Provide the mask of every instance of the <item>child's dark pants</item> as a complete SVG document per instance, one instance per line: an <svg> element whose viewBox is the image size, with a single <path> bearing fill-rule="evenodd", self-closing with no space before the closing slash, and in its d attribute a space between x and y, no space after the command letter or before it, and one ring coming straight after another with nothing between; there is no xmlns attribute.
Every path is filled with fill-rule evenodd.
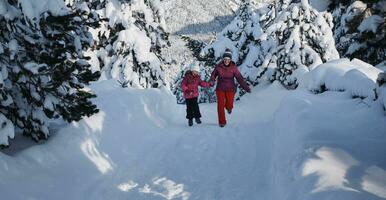
<svg viewBox="0 0 386 200"><path fill-rule="evenodd" d="M187 99L186 98L187 113L186 118L189 119L197 118L201 118L201 116L197 100L199 99L196 96L195 98Z"/></svg>

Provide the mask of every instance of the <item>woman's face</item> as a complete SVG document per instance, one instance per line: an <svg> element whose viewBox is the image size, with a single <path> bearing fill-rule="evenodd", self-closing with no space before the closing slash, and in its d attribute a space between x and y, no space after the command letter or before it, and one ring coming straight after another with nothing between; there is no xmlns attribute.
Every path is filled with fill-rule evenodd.
<svg viewBox="0 0 386 200"><path fill-rule="evenodd" d="M229 58L224 58L223 60L225 65L229 65L231 61L231 59Z"/></svg>

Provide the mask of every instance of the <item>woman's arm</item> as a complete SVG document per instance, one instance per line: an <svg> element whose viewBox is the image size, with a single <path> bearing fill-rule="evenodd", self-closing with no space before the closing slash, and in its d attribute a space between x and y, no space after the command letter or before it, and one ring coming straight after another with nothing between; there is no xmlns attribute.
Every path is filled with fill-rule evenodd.
<svg viewBox="0 0 386 200"><path fill-rule="evenodd" d="M240 72L236 66L235 70L234 75L235 76L237 81L246 92L250 93L251 91L250 87L248 85L242 76Z"/></svg>
<svg viewBox="0 0 386 200"><path fill-rule="evenodd" d="M214 86L215 81L218 75L218 73L217 66L216 66L211 75L209 82L210 86Z"/></svg>

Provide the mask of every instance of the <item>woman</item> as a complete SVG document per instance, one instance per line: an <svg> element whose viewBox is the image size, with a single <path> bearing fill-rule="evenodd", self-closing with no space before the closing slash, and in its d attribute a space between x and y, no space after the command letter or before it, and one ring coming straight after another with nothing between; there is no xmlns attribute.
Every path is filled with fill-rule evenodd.
<svg viewBox="0 0 386 200"><path fill-rule="evenodd" d="M234 81L235 77L237 81L246 92L250 93L251 91L249 87L246 82L245 82L236 65L232 60L232 53L228 50L223 54L223 58L222 62L218 63L215 68L211 75L210 83L212 87L217 77L217 84L216 91L217 101L218 121L220 127L224 127L226 124L225 112L224 107L230 115L231 111L232 112L235 93L236 91L236 85Z"/></svg>

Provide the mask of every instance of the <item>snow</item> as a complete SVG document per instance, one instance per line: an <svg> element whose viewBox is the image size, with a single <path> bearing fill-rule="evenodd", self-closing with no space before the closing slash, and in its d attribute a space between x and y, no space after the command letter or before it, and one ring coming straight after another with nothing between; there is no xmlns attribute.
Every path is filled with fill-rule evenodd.
<svg viewBox="0 0 386 200"><path fill-rule="evenodd" d="M358 29L360 32L370 32L376 33L379 26L380 25L385 22L385 19L382 17L378 15L372 15L363 20L359 26Z"/></svg>
<svg viewBox="0 0 386 200"><path fill-rule="evenodd" d="M298 89L285 97L275 114L274 127L274 144L272 152L273 161L274 181L273 199L309 199L318 200L335 198L352 200L373 199L380 199L385 198L379 195L386 191L385 187L386 179L377 179L369 178L369 167L374 166L383 170L386 170L386 161L384 155L385 150L386 118L383 110L379 108L377 102L369 102L359 99L352 99L350 93L345 92L329 91L316 95L304 89ZM377 170L377 176L383 177L383 171Z"/></svg>
<svg viewBox="0 0 386 200"><path fill-rule="evenodd" d="M310 5L314 8L318 10L319 12L323 12L327 10L329 5L331 4L331 0L310 0Z"/></svg>
<svg viewBox="0 0 386 200"><path fill-rule="evenodd" d="M318 180L316 184L316 188L311 192L318 192L325 191L329 189L336 189L357 191L344 185L348 184L348 180L346 179L347 171L348 169L355 166L359 164L358 161L353 158L348 154L342 150L328 147L322 147L315 152L316 158L307 160L304 164L302 172L302 176L308 176L313 174L317 174L320 178Z"/></svg>
<svg viewBox="0 0 386 200"><path fill-rule="evenodd" d="M0 194L3 199L94 199L195 199L199 200L212 199L230 200L251 199L299 199L312 200L339 199L343 200L386 199L386 136L386 115L382 107L386 107L386 86L377 86L376 80L381 70L359 60L338 59L322 64L319 57L311 57L316 63L309 68L303 66L296 68L293 76L299 79L299 89L288 91L277 81L270 84L264 82L253 88L252 94L247 94L237 102L231 115L227 115L228 123L224 129L217 126L216 104L200 104L203 124L188 127L185 117L185 106L176 104L175 98L167 88L142 90L133 88L123 88L113 80L102 80L87 88L93 90L98 96L94 101L100 109L99 113L68 125L56 125L48 141L43 144L21 148L14 139L10 149L0 151ZM228 12L226 4L215 7L220 1L176 1L164 1L169 6L175 5L175 9L167 8L168 20L179 19L168 28L177 31L195 19L187 16L199 16L197 20L213 20L210 16ZM126 21L130 32L121 31L118 42L128 46L120 46L116 43L108 48L126 48L130 46L138 52L147 51L149 44L148 38L142 38L139 30ZM176 69L183 62L190 63L191 56L176 36L172 40L178 45L168 53L177 57ZM0 144L8 145L8 137L14 138L12 123L0 113ZM259 54L258 48L252 48L241 71L254 64L251 57ZM127 19L122 12L114 18L114 12L107 9L111 23ZM299 48L299 31L294 31L287 49L294 45ZM48 96L44 100L44 108L54 110L52 97ZM276 60L276 56L271 54L269 40L262 47L267 49L269 60ZM35 74L39 66L28 62L24 67ZM200 16L196 4L211 4ZM99 60L95 55L92 61L94 71L98 70ZM11 41L9 47L16 54L18 49L16 41ZM196 37L211 38L210 33L197 33ZM131 62L120 57L115 66ZM275 62L265 62L265 67L275 69ZM134 42L133 37L146 45L141 46ZM142 1L135 1L137 8L143 6ZM162 2L154 1L153 6L161 6ZM219 43L219 48L224 48L228 43ZM332 41L316 40L327 45ZM306 46L309 55L313 55L312 49ZM185 13L183 9L192 4L189 11ZM42 115L44 111L40 110L33 115ZM0 12L5 12L2 5L0 0ZM152 57L142 56L143 62ZM300 61L289 57L294 64ZM307 2L302 0L302 6L308 6ZM28 14L35 15L40 8ZM111 62L107 56L102 62ZM105 51L99 51L99 55L104 56ZM333 51L326 56L334 57ZM188 26L187 31L196 30ZM124 73L130 75L128 68ZM49 9L48 3L43 10ZM255 68L254 73L260 74Z"/></svg>
<svg viewBox="0 0 386 200"><path fill-rule="evenodd" d="M0 3L0 15L5 17L7 19L11 19L15 18L18 14L19 16L20 11L15 8L14 7L9 5L9 3L4 0L1 0Z"/></svg>
<svg viewBox="0 0 386 200"><path fill-rule="evenodd" d="M194 37L194 39L198 39L206 41L210 41L213 37L213 32L218 32L222 30L227 23L232 19L233 13L232 6L231 6L234 2L227 0L218 0L214 1L200 0L193 1L187 0L172 0L168 1L164 1L162 4L165 10L165 18L167 25L167 31L172 33L172 35L176 34L178 35L182 34L187 35Z"/></svg>
<svg viewBox="0 0 386 200"><path fill-rule="evenodd" d="M39 64L32 62L28 62L24 64L24 68L28 70L29 71L34 74L38 74L39 70L40 69L48 66L45 64Z"/></svg>
<svg viewBox="0 0 386 200"><path fill-rule="evenodd" d="M386 166L386 161L382 153L386 150L385 132L386 128L386 117L375 101L368 104L359 99L352 99L348 93L331 91L316 95L302 89L287 91L278 81L271 84L261 84L253 89L252 94L245 95L241 100L236 102L232 115L227 115L228 124L224 129L217 126L216 104L200 104L203 124L188 127L185 117L185 105L175 104L175 97L165 88L144 90L138 89L122 88L113 80L95 82L91 87L99 97L95 101L101 111L95 115L61 128L43 145L35 145L19 152L8 151L7 155L0 152L0 179L8 181L0 183L2 197L16 199L147 199L214 199L235 200L244 199L325 199L335 194L345 199L376 199L384 198L386 179L382 179ZM50 191L38 189L45 184ZM15 192L21 187L24 192Z"/></svg>
<svg viewBox="0 0 386 200"><path fill-rule="evenodd" d="M24 15L31 20L35 21L36 24L38 24L40 17L41 14L45 12L50 12L55 16L59 16L64 15L68 13L68 9L65 4L66 3L62 0L20 0L19 2L23 11Z"/></svg>
<svg viewBox="0 0 386 200"><path fill-rule="evenodd" d="M188 64L194 60L194 58L190 50L185 46L186 42L181 39L181 35L186 35L194 39L201 40L207 42L211 41L215 37L216 33L221 31L232 19L234 14L240 4L240 0L215 0L217 1L199 0L194 1L188 0L169 0L167 1L161 1L160 5L164 8L166 31L170 32L169 38L172 48L166 48L163 56L167 58L171 58L170 65L165 72L165 79L167 83L173 83L184 65Z"/></svg>
<svg viewBox="0 0 386 200"><path fill-rule="evenodd" d="M8 42L8 48L10 52L11 56L10 54L10 59L13 60L15 56L18 52L19 47L18 42L14 39L12 39L12 40Z"/></svg>
<svg viewBox="0 0 386 200"><path fill-rule="evenodd" d="M381 70L363 62L357 59L352 60L354 61L349 61L349 59L338 59L320 65L315 69L309 73L305 74L301 79L299 87L307 88L308 90L318 92L322 92L322 87L324 86L326 90L341 91L347 91L354 97L361 97L375 99L376 95L375 93L376 87L376 80Z"/></svg>
<svg viewBox="0 0 386 200"><path fill-rule="evenodd" d="M9 139L13 139L15 135L14 132L14 127L13 123L9 120L2 114L0 112L0 146L3 145L8 146L9 144L8 138Z"/></svg>
<svg viewBox="0 0 386 200"><path fill-rule="evenodd" d="M386 181L385 183L386 177L386 171L376 166L372 166L367 169L366 170L366 175L363 177L362 186L364 190L383 198L386 198L386 189L385 191L386 185Z"/></svg>
<svg viewBox="0 0 386 200"><path fill-rule="evenodd" d="M156 56L152 53L150 51L151 46L151 42L150 38L147 37L145 32L140 30L136 27L135 26L131 26L127 29L119 32L117 41L115 42L114 43L113 49L114 49L119 52L119 51L123 51L128 48L133 49L138 58L138 62L143 63L148 62L152 64L151 68L157 68L160 66L160 62Z"/></svg>

